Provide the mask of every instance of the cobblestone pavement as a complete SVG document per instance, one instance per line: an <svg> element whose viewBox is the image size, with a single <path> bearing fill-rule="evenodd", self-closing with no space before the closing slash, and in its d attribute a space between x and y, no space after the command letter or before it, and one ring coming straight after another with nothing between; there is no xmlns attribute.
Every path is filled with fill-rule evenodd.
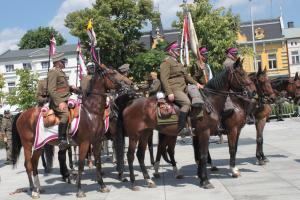
<svg viewBox="0 0 300 200"><path fill-rule="evenodd" d="M174 177L171 166L161 161L162 168L160 168L161 178L157 179L153 178L157 185L157 188L147 188L145 181L142 179L142 175L138 166L137 159L135 159L135 170L137 183L140 187L140 191L135 192L130 190L130 183L122 183L118 181L114 166L110 161L106 161L103 165L105 176L104 180L107 185L111 189L110 193L103 193L97 192L98 186L95 180L95 169L89 169L85 167L82 183L87 196L86 199L108 200L137 199L150 200L201 199L218 199L222 200L231 199L253 199L257 200L264 199L300 199L300 119L297 118L287 119L283 122L271 122L266 125L264 137L264 152L271 162L264 166L258 166L255 159L256 141L255 127L252 125L248 125L243 129L239 143L237 157L237 166L240 170L242 174L240 178L232 178L229 173L229 155L226 140L224 144L216 144L217 138L211 138L210 150L214 163L220 170L216 172L209 172L210 180L216 189L206 190L199 187L199 181L196 175L196 165L194 164L193 151L190 139L179 139L176 149L176 158L178 163L185 178L177 181ZM28 193L9 194L19 188L28 188L28 180L23 164L24 160L22 155L19 161L16 169L4 165L5 151L0 149L0 174L1 178L0 187L0 200L13 199L32 199ZM76 198L76 186L62 182L59 174L58 163L56 160L54 166L54 171L50 174L44 176L41 161L39 169L41 184L45 190L40 199L66 200ZM146 156L147 165L150 166L148 152ZM149 167L149 172L152 176L153 169Z"/></svg>

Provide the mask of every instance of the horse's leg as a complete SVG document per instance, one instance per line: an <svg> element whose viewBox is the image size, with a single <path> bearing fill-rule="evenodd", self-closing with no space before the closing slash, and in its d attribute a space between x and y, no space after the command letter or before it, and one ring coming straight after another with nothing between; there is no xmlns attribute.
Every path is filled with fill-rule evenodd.
<svg viewBox="0 0 300 200"><path fill-rule="evenodd" d="M177 165L175 159L175 148L177 136L166 136L167 144L168 142L167 147L167 151L170 157L170 159L173 169L174 174L176 179L183 179L184 177L180 172L177 167Z"/></svg>
<svg viewBox="0 0 300 200"><path fill-rule="evenodd" d="M194 157L196 165L200 164L199 163L199 148L198 139L195 135L193 138L192 136L193 147L194 153Z"/></svg>
<svg viewBox="0 0 300 200"><path fill-rule="evenodd" d="M256 156L258 160L258 164L260 165L264 165L266 161L267 163L268 161L268 159L264 156L263 149L263 132L266 122L266 118L262 118L264 119L256 119L256 124L255 122L256 130L256 140L257 144L256 151Z"/></svg>
<svg viewBox="0 0 300 200"><path fill-rule="evenodd" d="M74 151L74 155L75 165L79 164L78 163L78 158L77 154L78 156L77 151L77 146L72 147L75 149L73 149Z"/></svg>
<svg viewBox="0 0 300 200"><path fill-rule="evenodd" d="M71 146L67 148L69 161L69 166L72 171L74 168L73 162L72 151L72 147Z"/></svg>
<svg viewBox="0 0 300 200"><path fill-rule="evenodd" d="M157 149L156 160L155 158L154 169L155 171L153 175L154 175L155 178L160 178L159 171L158 171L159 169L160 161L163 151L165 154L166 149L166 145L164 140L166 136L160 133L158 135L159 137Z"/></svg>
<svg viewBox="0 0 300 200"><path fill-rule="evenodd" d="M138 148L136 155L138 159L140 165L141 171L142 169L143 176L147 183L149 188L152 188L156 187L156 184L151 180L147 170L144 162L145 156L145 152L147 147L148 139L147 137L141 137L139 141ZM146 134L142 134L146 136L147 132ZM152 135L151 133L148 134Z"/></svg>
<svg viewBox="0 0 300 200"><path fill-rule="evenodd" d="M49 172L46 161L45 156L45 152L43 148L41 155L42 164L44 168L44 173L49 173Z"/></svg>
<svg viewBox="0 0 300 200"><path fill-rule="evenodd" d="M88 166L90 169L93 168L92 155L92 150L93 152L92 147L90 144L87 154Z"/></svg>
<svg viewBox="0 0 300 200"><path fill-rule="evenodd" d="M132 186L132 190L135 191L139 190L139 189L135 184L135 178L133 164L134 159L134 155L137 143L137 140L133 138L129 138L129 145L127 153L128 165L129 165L130 177L131 182Z"/></svg>
<svg viewBox="0 0 300 200"><path fill-rule="evenodd" d="M102 142L100 141L95 141L93 144L93 150L95 162L96 168L97 181L100 186L100 190L99 191L103 193L106 193L110 191L106 186L103 180L102 175L101 157L101 146Z"/></svg>
<svg viewBox="0 0 300 200"><path fill-rule="evenodd" d="M239 175L240 177L240 172L238 168L235 166L237 145L238 136L238 132L239 132L237 127L236 126L232 128L228 131L228 142L230 158L230 168L232 175L232 177L237 178Z"/></svg>
<svg viewBox="0 0 300 200"><path fill-rule="evenodd" d="M155 161L154 163L153 147L153 130L148 139L148 147L150 155L150 160L152 165L154 165Z"/></svg>
<svg viewBox="0 0 300 200"><path fill-rule="evenodd" d="M79 198L85 197L86 196L84 192L81 187L81 178L84 168L84 164L87 153L90 145L89 141L84 141L86 142L82 142L79 147L79 155L78 168L77 185L77 192L76 196Z"/></svg>
<svg viewBox="0 0 300 200"><path fill-rule="evenodd" d="M214 186L209 182L207 174L207 164L208 148L209 144L210 130L208 129L204 130L206 131L201 131L203 132L196 137L198 137L199 147L199 158L198 160L200 161L198 167L198 177L200 177L200 184L203 188L208 189L214 188Z"/></svg>
<svg viewBox="0 0 300 200"><path fill-rule="evenodd" d="M32 176L33 167L32 166L32 158L31 160L32 154L32 144L31 144L27 146L24 145L24 155L25 158L24 165L26 169L27 175L28 177L30 190L33 191L34 187Z"/></svg>
<svg viewBox="0 0 300 200"><path fill-rule="evenodd" d="M208 158L207 156L207 162L211 167L211 171L218 171L218 168L215 166L213 164L209 149L208 150L208 156L207 154Z"/></svg>
<svg viewBox="0 0 300 200"><path fill-rule="evenodd" d="M31 159L33 171L34 187L34 188L32 192L32 198L39 198L39 194L42 190L42 188L41 188L39 179L38 174L38 166L39 158L43 152L42 150L37 150L33 151L32 157Z"/></svg>
<svg viewBox="0 0 300 200"><path fill-rule="evenodd" d="M62 176L63 181L66 182L71 183L70 179L70 175L67 167L66 160L66 153L67 149L63 150L59 150L58 153L58 157L60 168L60 172Z"/></svg>

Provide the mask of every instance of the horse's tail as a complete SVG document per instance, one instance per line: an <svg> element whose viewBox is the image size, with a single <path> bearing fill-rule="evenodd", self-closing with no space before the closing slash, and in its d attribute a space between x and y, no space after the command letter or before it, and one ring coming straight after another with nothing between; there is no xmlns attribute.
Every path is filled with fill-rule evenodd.
<svg viewBox="0 0 300 200"><path fill-rule="evenodd" d="M121 116L119 116L117 120L116 133L116 137L115 141L116 143L114 144L116 152L117 168L118 173L119 171L119 176L120 174L121 176L124 171L124 155L125 141L124 130L123 121Z"/></svg>
<svg viewBox="0 0 300 200"><path fill-rule="evenodd" d="M17 163L20 153L22 145L20 136L16 125L17 123L18 118L20 117L21 113L19 113L13 118L12 129L12 153L13 167L14 165L14 168Z"/></svg>
<svg viewBox="0 0 300 200"><path fill-rule="evenodd" d="M46 160L46 165L48 170L51 170L53 166L54 150L54 146L49 144L45 144L44 149Z"/></svg>

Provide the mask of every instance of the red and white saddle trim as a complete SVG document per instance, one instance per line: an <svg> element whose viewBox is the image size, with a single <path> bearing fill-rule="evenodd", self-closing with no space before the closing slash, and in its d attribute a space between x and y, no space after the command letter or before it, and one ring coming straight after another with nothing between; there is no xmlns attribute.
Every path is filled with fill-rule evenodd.
<svg viewBox="0 0 300 200"><path fill-rule="evenodd" d="M42 147L47 143L53 140L58 139L58 125L53 126L49 127L44 127L42 112L39 115L37 124L36 128L36 132L34 146L34 150L36 150ZM81 106L79 109L79 114L78 118L74 118L71 124L71 128L69 130L69 134L73 137L77 131L80 119L80 112Z"/></svg>

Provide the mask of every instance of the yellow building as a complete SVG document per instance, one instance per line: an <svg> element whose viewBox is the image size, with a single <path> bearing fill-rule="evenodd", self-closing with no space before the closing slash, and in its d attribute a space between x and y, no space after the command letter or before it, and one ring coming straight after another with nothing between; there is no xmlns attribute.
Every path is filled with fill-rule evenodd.
<svg viewBox="0 0 300 200"><path fill-rule="evenodd" d="M256 48L256 58L257 66L260 66L264 69L266 66L269 77L289 76L288 53L286 43L283 34L282 35L283 26L281 18L275 19L254 21L255 44ZM244 22L246 23L241 23L240 30L238 34L238 43L242 46L247 46L252 49L252 29L251 22ZM254 72L254 61L253 56L245 55L244 65L246 72Z"/></svg>

